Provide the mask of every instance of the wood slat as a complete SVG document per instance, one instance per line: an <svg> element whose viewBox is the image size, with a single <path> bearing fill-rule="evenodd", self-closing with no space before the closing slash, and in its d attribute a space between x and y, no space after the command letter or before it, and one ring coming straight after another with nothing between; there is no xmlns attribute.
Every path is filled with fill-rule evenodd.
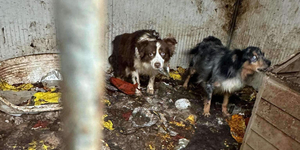
<svg viewBox="0 0 300 150"><path fill-rule="evenodd" d="M261 137L256 133L253 131L249 133L251 134L250 135L248 141L247 139L247 144L253 148L255 150L277 150L277 148L272 145L267 141Z"/></svg>
<svg viewBox="0 0 300 150"><path fill-rule="evenodd" d="M282 131L293 139L294 139L298 142L300 142L300 121L297 119L286 113L280 109L263 99L261 99L258 105L258 108L256 114L267 121L271 124L275 126L277 128Z"/></svg>
<svg viewBox="0 0 300 150"><path fill-rule="evenodd" d="M262 98L266 100L285 111L289 114L293 116L298 119L300 119L300 94L283 85L276 81L271 78L269 78L265 83L267 88L262 94Z"/></svg>
<svg viewBox="0 0 300 150"><path fill-rule="evenodd" d="M266 140L277 148L281 150L300 150L300 144L278 129L263 119L261 117L257 116L255 121L254 121L251 129L255 131L257 133L263 138L266 139Z"/></svg>

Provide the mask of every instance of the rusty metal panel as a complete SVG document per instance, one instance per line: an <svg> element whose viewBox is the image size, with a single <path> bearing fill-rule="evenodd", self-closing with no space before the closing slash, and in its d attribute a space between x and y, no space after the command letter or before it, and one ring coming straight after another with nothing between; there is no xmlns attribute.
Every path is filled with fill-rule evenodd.
<svg viewBox="0 0 300 150"><path fill-rule="evenodd" d="M225 45L227 42L228 36L235 0L213 0L209 1L205 0L191 0L187 1L181 0L149 0L145 1L137 0L111 0L108 5L109 25L109 29L107 35L109 39L108 41L108 57L111 52L111 45L110 43L116 35L128 32L133 32L142 29L154 29L158 31L162 38L169 37L175 37L178 42L175 55L171 58L171 68L178 66L188 67L189 60L188 58L187 51L201 41L205 36L213 35L220 38Z"/></svg>
<svg viewBox="0 0 300 150"><path fill-rule="evenodd" d="M243 0L239 9L239 13L237 18L236 27L233 37L233 40L231 46L233 48L240 48L245 47L250 45L257 46L261 47L266 53L267 57L270 57L272 61L272 64L276 64L283 60L292 54L300 50L300 41L299 43L300 35L300 11L299 9L300 5L299 0Z"/></svg>
<svg viewBox="0 0 300 150"><path fill-rule="evenodd" d="M1 5L0 6L1 13L0 14L0 61L10 58L32 54L51 53L59 52L56 48L56 39L54 17L53 0L28 0L24 1L16 0L0 0Z"/></svg>

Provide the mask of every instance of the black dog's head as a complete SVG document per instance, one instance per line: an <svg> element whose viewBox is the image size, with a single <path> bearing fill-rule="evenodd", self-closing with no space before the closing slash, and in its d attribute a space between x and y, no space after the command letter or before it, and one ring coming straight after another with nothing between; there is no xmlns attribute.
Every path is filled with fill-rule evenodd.
<svg viewBox="0 0 300 150"><path fill-rule="evenodd" d="M250 46L243 50L243 58L245 62L244 61L243 68L250 70L254 72L258 72L265 71L270 67L271 63L271 61L265 58L263 52L261 52L260 48L256 47L252 47Z"/></svg>

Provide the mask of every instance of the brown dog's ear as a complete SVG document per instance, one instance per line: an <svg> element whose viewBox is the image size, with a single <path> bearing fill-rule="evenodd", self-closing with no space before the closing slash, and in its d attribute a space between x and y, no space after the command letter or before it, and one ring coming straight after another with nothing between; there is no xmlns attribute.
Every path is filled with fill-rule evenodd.
<svg viewBox="0 0 300 150"><path fill-rule="evenodd" d="M141 58L144 57L144 51L141 49L143 49L148 45L149 41L141 41L143 42L138 42L136 45L136 47L138 51Z"/></svg>
<svg viewBox="0 0 300 150"><path fill-rule="evenodd" d="M162 40L167 43L171 51L170 53L171 57L174 53L175 49L175 44L177 44L177 42L175 38L166 38Z"/></svg>

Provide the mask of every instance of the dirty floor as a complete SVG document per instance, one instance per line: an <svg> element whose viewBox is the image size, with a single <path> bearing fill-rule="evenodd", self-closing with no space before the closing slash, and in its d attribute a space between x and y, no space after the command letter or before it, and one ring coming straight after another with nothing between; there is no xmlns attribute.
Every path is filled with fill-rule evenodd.
<svg viewBox="0 0 300 150"><path fill-rule="evenodd" d="M107 149L116 150L138 150L147 149L151 150L170 149L179 149L194 150L205 149L210 150L225 149L236 150L240 146L232 136L228 124L222 114L221 109L222 97L218 96L213 97L210 117L204 117L202 114L203 104L202 95L202 90L196 85L191 84L188 89L182 88L182 81L172 80L174 79L157 78L155 84L155 95L150 95L146 94L146 89L142 88L143 95L139 97L125 94L117 90L108 82L107 91L103 99L106 106L104 120L104 127L103 131L105 136L104 140L108 145ZM60 119L61 114L60 110L55 112L50 112L30 115L12 116L0 112L0 147L5 150L14 149L63 149L62 134L62 123ZM241 114L247 119L250 115L254 101L249 101L249 97L253 97L253 92L239 92L230 97L229 112L236 114ZM178 109L175 105L178 99L183 99L187 107ZM142 87L146 87L147 79L142 79Z"/></svg>

